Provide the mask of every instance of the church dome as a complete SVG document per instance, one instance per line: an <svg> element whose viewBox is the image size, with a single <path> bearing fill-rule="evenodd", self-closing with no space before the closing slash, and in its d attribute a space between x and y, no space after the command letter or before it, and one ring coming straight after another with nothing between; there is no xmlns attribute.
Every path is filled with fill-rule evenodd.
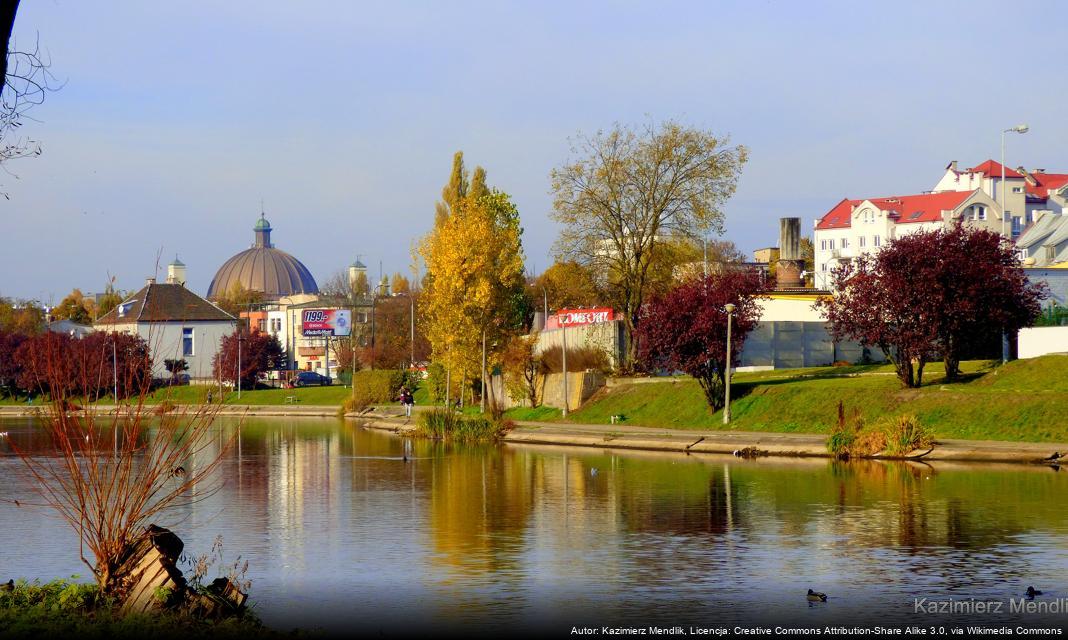
<svg viewBox="0 0 1068 640"><path fill-rule="evenodd" d="M262 215L253 228L255 241L252 247L233 256L219 268L207 292L207 298L216 299L224 295L238 283L244 288L261 292L266 300L276 300L281 297L299 294L318 294L318 288L309 270L295 257L273 246L270 240L271 225Z"/></svg>

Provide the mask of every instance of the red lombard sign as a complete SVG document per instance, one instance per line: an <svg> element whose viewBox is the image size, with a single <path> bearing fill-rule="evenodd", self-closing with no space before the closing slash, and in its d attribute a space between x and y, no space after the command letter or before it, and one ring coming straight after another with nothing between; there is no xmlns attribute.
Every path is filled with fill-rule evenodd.
<svg viewBox="0 0 1068 640"><path fill-rule="evenodd" d="M562 309L548 318L547 329L553 329L610 322L615 319L613 308L592 308L590 309Z"/></svg>

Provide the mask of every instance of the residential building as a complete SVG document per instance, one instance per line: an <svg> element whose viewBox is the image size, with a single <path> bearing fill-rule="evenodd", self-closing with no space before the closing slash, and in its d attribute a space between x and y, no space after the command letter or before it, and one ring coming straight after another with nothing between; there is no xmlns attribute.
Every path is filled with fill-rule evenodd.
<svg viewBox="0 0 1068 640"><path fill-rule="evenodd" d="M990 195L982 189L976 187L968 191L949 191L934 193L861 199L844 199L815 223L814 242L815 288L828 290L831 286L831 273L837 265L860 255L876 252L889 241L915 232L944 228L960 219L967 225L1000 232L1000 218L998 205Z"/></svg>
<svg viewBox="0 0 1068 640"><path fill-rule="evenodd" d="M946 167L945 173L934 187L933 192L966 191L980 189L998 204L995 214L1000 226L1001 216L999 212L1003 201L1005 209L1006 224L1013 238L1017 237L1030 225L1041 216L1047 214L1061 214L1068 202L1068 174L1058 174L1046 173L1044 169L1025 170L1022 166L1015 169L1008 168L993 160L988 160L974 167L959 171L955 160ZM1004 172L1004 185L1000 184Z"/></svg>
<svg viewBox="0 0 1068 640"><path fill-rule="evenodd" d="M99 319L93 327L98 331L117 331L138 335L147 341L153 361L153 376L160 377L167 375L164 361L168 359L184 359L188 366L188 374L195 380L209 380L213 378L213 362L223 337L236 331L237 319L176 282L156 283L154 278L149 278L143 288L129 296L114 309Z"/></svg>

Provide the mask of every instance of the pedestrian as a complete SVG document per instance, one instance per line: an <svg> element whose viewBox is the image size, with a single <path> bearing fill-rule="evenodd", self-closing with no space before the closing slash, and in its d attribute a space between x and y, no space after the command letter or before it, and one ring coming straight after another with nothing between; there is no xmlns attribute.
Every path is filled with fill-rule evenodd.
<svg viewBox="0 0 1068 640"><path fill-rule="evenodd" d="M414 396L406 387L402 387L400 393L399 399L402 405L404 406L406 418L410 419L412 411L412 407L414 406Z"/></svg>

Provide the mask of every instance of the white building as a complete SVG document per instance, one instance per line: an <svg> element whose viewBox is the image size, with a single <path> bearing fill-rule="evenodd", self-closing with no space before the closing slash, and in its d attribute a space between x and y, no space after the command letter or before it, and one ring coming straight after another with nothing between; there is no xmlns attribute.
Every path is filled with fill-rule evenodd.
<svg viewBox="0 0 1068 640"><path fill-rule="evenodd" d="M1000 230L1001 220L996 202L980 188L972 190L860 199L844 199L815 223L814 242L815 288L831 289L831 273L838 264L863 254L876 252L889 241L911 233L946 227L961 218L967 225L982 227L996 232Z"/></svg>
<svg viewBox="0 0 1068 640"><path fill-rule="evenodd" d="M943 176L934 187L934 192L982 190L998 204L998 211L1003 199L1008 227L1011 231L1011 237L1016 238L1029 226L1044 214L1062 214L1068 200L1068 174L1051 174L1042 169L1027 170L1022 167L1010 169L993 160L988 160L972 168L959 170L956 161L949 163ZM1004 185L1001 184L1004 171Z"/></svg>
<svg viewBox="0 0 1068 640"><path fill-rule="evenodd" d="M176 274L173 263L167 284L159 284L151 277L142 289L131 295L114 309L100 318L94 326L97 331L115 331L138 335L148 343L153 363L153 377L164 377L168 375L165 365L167 359L184 359L188 366L187 374L192 378L204 380L213 379L213 362L222 338L236 331L237 319L184 287L180 282L184 282L184 268Z"/></svg>

